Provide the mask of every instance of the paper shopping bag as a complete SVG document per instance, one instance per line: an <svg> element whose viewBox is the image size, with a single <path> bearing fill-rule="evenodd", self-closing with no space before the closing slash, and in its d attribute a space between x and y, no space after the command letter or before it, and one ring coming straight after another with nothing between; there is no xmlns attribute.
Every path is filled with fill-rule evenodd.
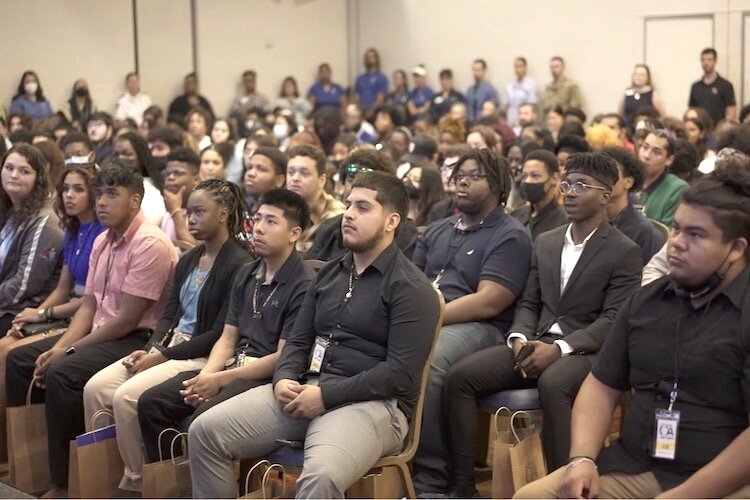
<svg viewBox="0 0 750 500"><path fill-rule="evenodd" d="M186 453L181 456L174 457L176 443L182 439L182 449L187 451L186 442L187 433L182 433L176 429L164 429L160 434L158 439L159 447L159 462L145 464L142 471L142 498L192 498L192 486L190 472L190 464ZM175 434L171 442L169 455L165 456L161 448L162 436L165 432L174 432Z"/></svg>
<svg viewBox="0 0 750 500"><path fill-rule="evenodd" d="M7 434L9 477L10 484L16 488L27 493L34 493L45 492L51 488L45 408L44 404L31 404L31 395L35 381L33 379L27 391L27 398L25 406L7 408Z"/></svg>
<svg viewBox="0 0 750 500"><path fill-rule="evenodd" d="M109 425L77 436L75 443L77 458L80 498L108 498L116 493L124 470L124 465L117 446L115 425ZM92 421L102 415L112 415L105 411L99 411L92 417ZM93 421L90 427L94 428Z"/></svg>

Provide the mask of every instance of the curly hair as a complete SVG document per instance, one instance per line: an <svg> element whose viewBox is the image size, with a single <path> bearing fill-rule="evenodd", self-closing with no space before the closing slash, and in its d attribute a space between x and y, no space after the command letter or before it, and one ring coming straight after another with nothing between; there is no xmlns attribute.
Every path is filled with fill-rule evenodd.
<svg viewBox="0 0 750 500"><path fill-rule="evenodd" d="M64 207L63 192L63 185L66 177L70 174L74 173L80 175L83 180L88 192L90 207L94 209L95 196L93 186L96 173L96 167L92 164L85 164L81 165L73 165L64 169L57 179L56 186L56 193L53 208L60 221L59 225L65 231L75 235L80 226L80 222L77 217L68 215Z"/></svg>
<svg viewBox="0 0 750 500"><path fill-rule="evenodd" d="M471 149L462 155L456 163L453 170L452 179L458 174L461 166L467 161L472 160L476 162L486 176L491 192L497 196L499 206L504 206L510 193L511 179L511 175L510 166L505 158L497 155L487 149Z"/></svg>
<svg viewBox="0 0 750 500"><path fill-rule="evenodd" d="M251 240L250 236L245 232L245 221L248 211L244 201L244 196L239 186L231 182L221 179L208 179L199 183L193 191L203 191L211 197L216 203L227 208L228 214L226 223L229 234L233 236L236 240L244 246Z"/></svg>
<svg viewBox="0 0 750 500"><path fill-rule="evenodd" d="M50 183L47 171L47 162L45 157L36 147L26 144L19 144L6 152L2 159L2 168L11 154L17 154L23 157L36 173L34 184L28 196L21 201L20 206L14 207L10 197L4 189L0 189L0 226L4 225L11 216L14 228L19 227L31 217L42 209L50 193Z"/></svg>
<svg viewBox="0 0 750 500"><path fill-rule="evenodd" d="M454 140L454 144L464 143L466 139L466 130L464 122L447 115L440 119L438 127L439 133L441 135L445 133L451 135Z"/></svg>

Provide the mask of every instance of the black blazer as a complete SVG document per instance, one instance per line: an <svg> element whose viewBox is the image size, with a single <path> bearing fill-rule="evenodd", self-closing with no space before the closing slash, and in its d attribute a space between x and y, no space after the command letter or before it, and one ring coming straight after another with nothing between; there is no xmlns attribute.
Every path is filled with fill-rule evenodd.
<svg viewBox="0 0 750 500"><path fill-rule="evenodd" d="M222 333L229 303L230 293L236 272L246 263L252 260L252 256L231 237L224 244L217 255L214 264L198 297L196 325L193 337L190 341L163 350L163 355L169 359L192 359L207 356ZM171 293L162 316L155 329L146 349L164 340L165 345L171 340L165 337L170 334L169 330L176 326L182 313L180 306L180 290L206 248L201 243L182 256L176 266Z"/></svg>
<svg viewBox="0 0 750 500"><path fill-rule="evenodd" d="M598 352L621 305L628 296L639 288L642 268L641 250L635 243L605 221L598 228L586 245L573 271L564 291L561 296L561 258L564 240L568 225L564 225L540 235L536 240L530 272L524 292L517 304L513 324L509 332L523 333L527 338L538 338L547 333L551 326L558 323L564 335L563 339L572 347L574 353L582 354Z"/></svg>

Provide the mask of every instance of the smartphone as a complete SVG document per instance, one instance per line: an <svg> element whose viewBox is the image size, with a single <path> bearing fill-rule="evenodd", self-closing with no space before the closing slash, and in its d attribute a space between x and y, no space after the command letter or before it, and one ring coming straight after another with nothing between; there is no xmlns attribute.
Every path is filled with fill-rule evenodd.
<svg viewBox="0 0 750 500"><path fill-rule="evenodd" d="M304 441L298 440L276 439L276 442L282 445L284 445L297 449L303 449L304 447Z"/></svg>
<svg viewBox="0 0 750 500"><path fill-rule="evenodd" d="M518 353L514 359L514 365L518 365L526 359L533 353L534 349L534 344L526 343L521 349Z"/></svg>

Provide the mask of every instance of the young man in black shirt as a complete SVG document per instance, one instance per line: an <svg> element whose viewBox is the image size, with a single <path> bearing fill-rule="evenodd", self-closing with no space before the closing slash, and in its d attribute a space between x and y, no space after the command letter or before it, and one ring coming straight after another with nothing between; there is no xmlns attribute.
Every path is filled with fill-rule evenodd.
<svg viewBox="0 0 750 500"><path fill-rule="evenodd" d="M724 120L732 121L736 119L737 113L734 91L732 84L720 76L716 70L717 52L712 48L706 48L701 53L701 65L704 72L704 77L692 84L690 92L689 107L700 107L708 111L715 125Z"/></svg>
<svg viewBox="0 0 750 500"><path fill-rule="evenodd" d="M208 410L193 421L189 431L190 455L193 494L198 498L212 497L233 498L237 489L232 460L266 455L277 446L277 439L305 440L305 463L296 486L298 498L338 498L382 456L400 452L408 429L408 422L419 395L421 376L432 344L439 313L438 297L423 274L405 257L394 243L395 232L406 217L408 198L403 183L390 173L362 172L354 180L342 222L343 240L350 251L322 268L306 296L292 332L283 349L272 383L252 389Z"/></svg>
<svg viewBox="0 0 750 500"><path fill-rule="evenodd" d="M229 305L221 336L213 346L205 365L201 370L185 371L168 380L145 391L138 400L138 418L148 458L151 462L159 460L159 436L162 430L177 427L185 418L202 413L212 406L254 387L268 383L277 364L281 350L291 330L307 289L315 273L306 265L295 248L297 240L310 223L308 205L300 196L287 190L273 189L263 194L259 200L259 207L255 214L254 237L256 254L261 258L244 266L239 270L232 286ZM169 444L174 435L167 435L161 445Z"/></svg>
<svg viewBox="0 0 750 500"><path fill-rule="evenodd" d="M750 496L750 469L748 417L750 410L750 342L748 245L750 238L750 174L739 165L732 165L699 180L684 192L668 243L669 274L637 291L625 302L607 337L598 362L580 389L573 411L572 440L568 465L518 491L517 498L713 498ZM624 391L632 391L631 402L618 443L602 450L615 407Z"/></svg>

